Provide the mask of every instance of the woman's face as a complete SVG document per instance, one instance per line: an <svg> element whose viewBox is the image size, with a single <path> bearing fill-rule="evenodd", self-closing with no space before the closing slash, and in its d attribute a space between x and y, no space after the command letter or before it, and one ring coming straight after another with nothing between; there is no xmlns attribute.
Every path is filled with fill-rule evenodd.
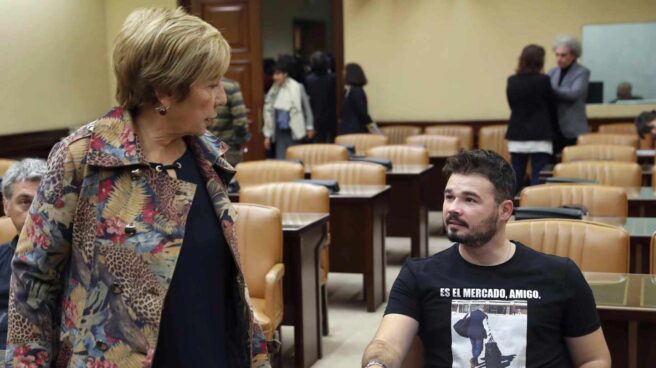
<svg viewBox="0 0 656 368"><path fill-rule="evenodd" d="M221 78L213 80L200 82L192 86L187 97L183 100L172 104L166 116L175 126L176 130L183 135L192 135L199 136L205 134L207 128L211 125L216 114L216 107L226 104L227 99Z"/></svg>
<svg viewBox="0 0 656 368"><path fill-rule="evenodd" d="M282 86L286 80L288 76L288 74L283 72L277 71L275 71L273 75L273 79L277 86Z"/></svg>

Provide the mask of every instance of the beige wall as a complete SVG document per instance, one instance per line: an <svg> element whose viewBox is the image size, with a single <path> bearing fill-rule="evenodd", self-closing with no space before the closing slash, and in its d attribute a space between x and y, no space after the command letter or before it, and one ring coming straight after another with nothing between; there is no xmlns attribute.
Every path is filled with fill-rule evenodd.
<svg viewBox="0 0 656 368"><path fill-rule="evenodd" d="M4 134L76 126L97 116L108 104L108 91L104 3L99 0L60 0L56 1L22 0L18 1L0 1L0 75L0 134Z"/></svg>
<svg viewBox="0 0 656 368"><path fill-rule="evenodd" d="M366 88L372 117L376 120L406 120L506 119L509 115L505 94L506 78L513 73L521 48L530 43L538 43L549 49L546 68L555 67L555 60L550 51L553 40L557 34L568 33L580 37L582 24L652 21L656 19L656 0L580 0L575 2L564 0L417 0L409 1L387 0L345 0L344 6L345 62L355 61L362 65L370 81ZM634 106L588 106L588 113L590 117L632 116L643 110L656 108L653 104ZM585 65L585 53L581 61Z"/></svg>

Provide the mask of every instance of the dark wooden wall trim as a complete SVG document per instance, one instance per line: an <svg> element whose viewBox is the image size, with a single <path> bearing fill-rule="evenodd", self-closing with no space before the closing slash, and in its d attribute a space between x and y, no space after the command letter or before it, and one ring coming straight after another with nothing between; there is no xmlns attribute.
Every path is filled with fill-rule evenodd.
<svg viewBox="0 0 656 368"><path fill-rule="evenodd" d="M23 158L27 157L42 158L46 158L54 145L64 137L70 133L68 129L51 130L7 135L0 136L0 158Z"/></svg>

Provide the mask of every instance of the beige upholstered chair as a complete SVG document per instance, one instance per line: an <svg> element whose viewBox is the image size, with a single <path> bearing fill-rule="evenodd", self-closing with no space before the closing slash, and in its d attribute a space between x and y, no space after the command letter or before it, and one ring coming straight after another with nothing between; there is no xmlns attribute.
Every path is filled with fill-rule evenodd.
<svg viewBox="0 0 656 368"><path fill-rule="evenodd" d="M414 135L406 138L406 144L411 145L420 145L427 148L430 156L450 156L455 154L460 150L459 138L453 136L431 135Z"/></svg>
<svg viewBox="0 0 656 368"><path fill-rule="evenodd" d="M343 146L335 144L305 144L301 145L294 145L289 147L286 152L286 158L290 160L301 160L306 169L309 170L315 165L328 162L345 161L349 159L348 150Z"/></svg>
<svg viewBox="0 0 656 368"><path fill-rule="evenodd" d="M368 149L374 147L380 146L388 144L389 138L383 135L362 133L357 133L351 134L340 135L336 137L335 142L337 144L350 144L355 146L356 151L356 155L365 155Z"/></svg>
<svg viewBox="0 0 656 368"><path fill-rule="evenodd" d="M599 128L599 133L610 134L621 134L638 135L636 127L633 122L628 122L624 123L619 123L600 125ZM640 140L639 149L653 149L653 138L650 132L645 137Z"/></svg>
<svg viewBox="0 0 656 368"><path fill-rule="evenodd" d="M628 204L627 193L623 188L610 186L581 184L547 184L526 187L521 191L519 203L520 207L534 207L555 208L567 205L577 205L584 206L588 211L588 215L593 216L624 217L628 217Z"/></svg>
<svg viewBox="0 0 656 368"><path fill-rule="evenodd" d="M454 136L459 138L460 149L468 150L473 148L474 135L472 126L460 125L444 125L440 124L426 127L423 134L437 135Z"/></svg>
<svg viewBox="0 0 656 368"><path fill-rule="evenodd" d="M380 127L381 133L389 138L388 144L403 144L408 136L421 134L421 127L408 125L386 125Z"/></svg>
<svg viewBox="0 0 656 368"><path fill-rule="evenodd" d="M598 223L576 220L552 219L541 219L539 220L526 220L510 222L506 225L506 234L509 239L518 241L532 248L544 253L567 257L573 260L583 272L600 272L625 273L629 271L629 235L627 231L620 227Z"/></svg>
<svg viewBox="0 0 656 368"><path fill-rule="evenodd" d="M283 213L330 213L330 201L328 188L321 186L303 183L274 183L242 188L240 191L240 202L247 203L254 203L278 208ZM321 273L323 326L324 334L328 334L327 293L326 285L329 269L329 244L326 244L321 255Z"/></svg>
<svg viewBox="0 0 656 368"><path fill-rule="evenodd" d="M5 173L9 168L15 161L16 160L8 159L4 159L0 158L0 176L3 176Z"/></svg>
<svg viewBox="0 0 656 368"><path fill-rule="evenodd" d="M639 136L636 134L621 134L613 133L615 134L595 133L587 133L579 136L577 140L577 145L603 144L608 145L613 145L628 146L633 147L637 149L639 146Z"/></svg>
<svg viewBox="0 0 656 368"><path fill-rule="evenodd" d="M553 177L578 178L596 180L599 184L623 187L628 188L639 189L642 182L641 166L636 163L601 161L579 161L577 162L561 163L556 165L553 172Z"/></svg>
<svg viewBox="0 0 656 368"><path fill-rule="evenodd" d="M610 145L575 145L563 148L561 162L588 161L609 161L632 162L637 162L636 148L630 146Z"/></svg>
<svg viewBox="0 0 656 368"><path fill-rule="evenodd" d="M247 283L255 317L261 326L267 340L271 340L274 332L282 322L284 306L283 299L283 281L284 269L283 258L282 217L279 209L255 204L237 203L233 205L238 213L238 219L236 223L236 229L242 270Z"/></svg>
<svg viewBox="0 0 656 368"><path fill-rule="evenodd" d="M478 146L480 149L491 150L496 152L509 162L510 162L510 154L508 150L508 145L505 137L507 129L507 125L503 124L504 125L493 125L482 127L479 131L479 142Z"/></svg>
<svg viewBox="0 0 656 368"><path fill-rule="evenodd" d="M323 180L336 180L341 185L386 185L386 171L384 167L378 164L365 162L336 162L334 163L328 163L314 166L311 175L312 179Z"/></svg>
<svg viewBox="0 0 656 368"><path fill-rule="evenodd" d="M236 167L236 172L235 177L241 188L249 186L278 182L285 182L297 180L304 178L304 167L301 163L279 160L262 160L260 161L251 161L239 163Z"/></svg>
<svg viewBox="0 0 656 368"><path fill-rule="evenodd" d="M371 148L367 151L367 156L370 157L387 159L391 161L393 165L422 165L420 166L428 165L429 161L429 154L427 149L423 147L404 145L389 145L387 146L382 146Z"/></svg>
<svg viewBox="0 0 656 368"><path fill-rule="evenodd" d="M0 217L0 244L7 242L13 239L17 234L16 228L10 218L6 216L2 216L4 217Z"/></svg>

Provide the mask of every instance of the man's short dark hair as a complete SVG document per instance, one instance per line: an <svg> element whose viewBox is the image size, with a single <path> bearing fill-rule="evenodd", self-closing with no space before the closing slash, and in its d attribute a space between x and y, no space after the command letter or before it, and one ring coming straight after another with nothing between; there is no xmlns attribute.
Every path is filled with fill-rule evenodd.
<svg viewBox="0 0 656 368"><path fill-rule="evenodd" d="M505 200L512 200L515 192L515 174L513 168L507 161L494 151L477 149L462 151L448 158L442 170L447 177L456 174L466 175L477 174L483 176L491 182L494 188L495 194L495 202L500 203Z"/></svg>
<svg viewBox="0 0 656 368"><path fill-rule="evenodd" d="M647 133L651 132L652 128L648 124L656 119L656 110L651 111L645 111L638 115L635 120L635 124L639 135L643 139Z"/></svg>

